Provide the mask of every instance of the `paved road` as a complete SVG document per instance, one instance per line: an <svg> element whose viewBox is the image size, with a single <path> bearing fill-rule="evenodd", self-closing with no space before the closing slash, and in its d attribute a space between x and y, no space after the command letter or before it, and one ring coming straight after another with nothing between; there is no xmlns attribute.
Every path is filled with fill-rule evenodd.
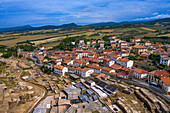
<svg viewBox="0 0 170 113"><path fill-rule="evenodd" d="M35 64L35 65L39 66L43 66L43 64L40 64L38 63L36 58L30 57L28 58L32 60L33 60Z"/></svg>

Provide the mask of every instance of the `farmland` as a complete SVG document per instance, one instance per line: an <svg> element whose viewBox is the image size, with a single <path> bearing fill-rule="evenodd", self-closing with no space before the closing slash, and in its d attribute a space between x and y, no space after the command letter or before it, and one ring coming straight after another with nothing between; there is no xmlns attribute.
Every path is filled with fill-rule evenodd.
<svg viewBox="0 0 170 113"><path fill-rule="evenodd" d="M141 29L142 29L150 31L156 31L156 30L144 27L141 27Z"/></svg>
<svg viewBox="0 0 170 113"><path fill-rule="evenodd" d="M157 36L159 37L161 36L170 37L170 33L167 34L159 35Z"/></svg>
<svg viewBox="0 0 170 113"><path fill-rule="evenodd" d="M121 25L117 26L111 26L95 27L81 26L72 28L62 29L41 30L33 31L29 31L14 33L8 33L0 34L0 45L4 45L12 47L18 44L22 44L29 43L27 42L33 43L36 45L40 44L44 44L46 46L54 46L58 44L60 40L61 40L67 37L78 37L81 39L85 39L83 38L90 39L100 39L105 36L113 36L122 37L133 36L136 38L142 38L145 36L149 37L162 36L170 36L169 34L159 35L158 36L159 32L169 32L169 26L164 26L146 25Z"/></svg>

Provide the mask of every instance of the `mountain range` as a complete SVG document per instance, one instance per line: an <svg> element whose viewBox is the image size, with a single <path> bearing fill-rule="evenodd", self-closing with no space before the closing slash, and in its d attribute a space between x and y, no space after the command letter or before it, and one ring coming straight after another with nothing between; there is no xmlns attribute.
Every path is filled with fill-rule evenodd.
<svg viewBox="0 0 170 113"><path fill-rule="evenodd" d="M57 29L65 28L69 28L78 26L80 26L74 23L68 23L70 24L57 25L59 26L53 25L49 25L37 27L33 27L29 25L21 26L6 28L0 28L0 32L2 33L3 32L12 32L27 31L42 30ZM170 18L163 18L165 19L160 19L149 21L131 21L115 22L103 22L91 24L85 25L83 26L90 26L94 27L105 26L120 25L131 24L136 24L143 23L147 25L161 24L162 25L170 25Z"/></svg>

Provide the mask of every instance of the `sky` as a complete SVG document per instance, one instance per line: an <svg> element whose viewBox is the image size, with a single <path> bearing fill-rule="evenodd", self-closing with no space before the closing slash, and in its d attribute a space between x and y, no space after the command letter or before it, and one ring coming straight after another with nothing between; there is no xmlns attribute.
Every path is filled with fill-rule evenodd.
<svg viewBox="0 0 170 113"><path fill-rule="evenodd" d="M70 23L75 23L79 25L84 25L92 23L105 22L110 22L133 21L141 21L158 19L165 18L169 18L170 16L170 0L0 0L0 28L6 27L10 27L26 25L38 26L47 25L58 25Z"/></svg>

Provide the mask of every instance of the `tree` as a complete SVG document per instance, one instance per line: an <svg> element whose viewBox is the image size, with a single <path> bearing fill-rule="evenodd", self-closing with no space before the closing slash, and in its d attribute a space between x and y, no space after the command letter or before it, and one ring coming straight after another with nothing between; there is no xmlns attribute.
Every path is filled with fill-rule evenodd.
<svg viewBox="0 0 170 113"><path fill-rule="evenodd" d="M160 62L160 56L156 54L150 54L149 57L149 59L153 60L157 62Z"/></svg>
<svg viewBox="0 0 170 113"><path fill-rule="evenodd" d="M132 60L136 60L138 58L135 56L129 56L129 59Z"/></svg>
<svg viewBox="0 0 170 113"><path fill-rule="evenodd" d="M125 38L127 42L130 42L131 39L135 39L134 38L133 36L130 36Z"/></svg>
<svg viewBox="0 0 170 113"><path fill-rule="evenodd" d="M43 57L46 59L48 59L48 56Z"/></svg>
<svg viewBox="0 0 170 113"><path fill-rule="evenodd" d="M151 68L153 69L149 69L149 72L154 71L157 69L155 68Z"/></svg>
<svg viewBox="0 0 170 113"><path fill-rule="evenodd" d="M157 67L160 69L166 69L168 67L166 65L162 64L161 64Z"/></svg>
<svg viewBox="0 0 170 113"><path fill-rule="evenodd" d="M19 58L23 57L23 55L21 54L19 54Z"/></svg>
<svg viewBox="0 0 170 113"><path fill-rule="evenodd" d="M141 41L139 42L141 43L145 43L145 41L143 40Z"/></svg>
<svg viewBox="0 0 170 113"><path fill-rule="evenodd" d="M37 47L32 46L34 45L28 44L24 44L26 45L18 45L14 48L16 49L19 48L24 50L25 51L32 51ZM11 50L13 49L12 47Z"/></svg>
<svg viewBox="0 0 170 113"><path fill-rule="evenodd" d="M5 53L0 57L7 58L8 58L12 56L12 53L10 52L6 53Z"/></svg>
<svg viewBox="0 0 170 113"><path fill-rule="evenodd" d="M108 37L109 36L104 36L102 39L105 41L110 41Z"/></svg>

